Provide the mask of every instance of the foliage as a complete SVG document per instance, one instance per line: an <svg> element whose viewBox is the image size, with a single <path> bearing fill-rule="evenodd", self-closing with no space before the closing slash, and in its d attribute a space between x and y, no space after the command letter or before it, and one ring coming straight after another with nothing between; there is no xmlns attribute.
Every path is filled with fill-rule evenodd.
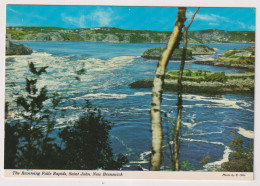
<svg viewBox="0 0 260 186"><path fill-rule="evenodd" d="M83 41L84 39L82 37L75 33L66 33L62 34L62 35L65 41Z"/></svg>
<svg viewBox="0 0 260 186"><path fill-rule="evenodd" d="M29 69L33 75L30 78L26 77L25 90L19 94L16 99L19 120L8 119L8 103L6 103L5 146L5 168L12 169L99 169L97 168L116 170L120 169L122 165L128 162L127 158L120 154L115 157L110 146L109 133L111 127L110 123L103 118L99 110L87 102L86 107L82 108L87 111L82 117L71 126L65 127L59 134L60 138L50 136L55 136L54 132L55 128L57 112L57 107L63 99L56 93L49 95L46 87L39 88L37 84L39 76L46 72L47 67L36 68L33 63L29 63ZM59 140L63 144L58 144ZM80 74L84 72L80 71Z"/></svg>
<svg viewBox="0 0 260 186"><path fill-rule="evenodd" d="M72 126L68 126L61 131L59 135L63 142L64 148L62 151L64 162L64 168L67 169L85 170L100 169L106 169L117 170L121 168L123 164L127 163L126 157L122 155L118 155L117 160L114 160L112 150L110 146L109 135L109 130L112 128L109 122L103 118L99 110L95 108L87 101L87 112Z"/></svg>
<svg viewBox="0 0 260 186"><path fill-rule="evenodd" d="M254 42L255 40L255 32L253 31L232 31L228 32L230 33L229 41L243 41Z"/></svg>
<svg viewBox="0 0 260 186"><path fill-rule="evenodd" d="M204 71L200 70L196 71L192 71L188 69L183 72L183 80L186 81L192 81L197 82L199 83L203 81L212 82L222 82L222 83L226 82L228 78L225 74L225 72L218 72L212 73L209 71ZM176 79L179 72L177 71L170 71L167 75L166 73L166 78L172 79ZM240 76L239 78L241 78Z"/></svg>
<svg viewBox="0 0 260 186"><path fill-rule="evenodd" d="M239 64L254 65L255 63L255 57L250 57L252 56L247 57L245 56L241 56L238 61Z"/></svg>
<svg viewBox="0 0 260 186"><path fill-rule="evenodd" d="M192 71L189 69L187 69L186 72L186 76L191 76L192 75Z"/></svg>
<svg viewBox="0 0 260 186"><path fill-rule="evenodd" d="M243 49L238 49L240 50L235 49L227 51L222 56L227 58L219 58L216 60L220 61L229 62L237 64L252 65L256 64L255 63L255 56L254 58L255 52L255 48L254 46L250 46L250 47Z"/></svg>
<svg viewBox="0 0 260 186"><path fill-rule="evenodd" d="M11 125L6 121L5 124L5 151L4 158L5 162L4 167L6 169L11 169L15 167L15 165L17 162L16 156L18 147L19 139L17 134L16 127ZM5 119L9 118L8 117L9 112L8 109L8 102L6 102L5 105Z"/></svg>
<svg viewBox="0 0 260 186"><path fill-rule="evenodd" d="M7 29L6 32L7 34L11 34L12 39L16 40L20 40L25 39L23 38L27 35L26 32L25 32L21 30L13 30Z"/></svg>
<svg viewBox="0 0 260 186"><path fill-rule="evenodd" d="M212 81L215 82L213 81L222 82L223 83L227 81L227 77L225 76L225 72L214 72L213 74L206 76L205 75L205 80L208 81Z"/></svg>
<svg viewBox="0 0 260 186"><path fill-rule="evenodd" d="M33 63L29 63L29 68L32 74L34 74L32 78L26 78L25 93L18 96L16 99L17 108L20 110L18 115L21 119L17 121L13 121L12 123L6 123L6 130L9 134L8 135L17 140L17 144L10 139L6 138L6 144L10 143L9 144L8 149L17 149L14 157L14 153L12 158L6 159L5 164L10 168L16 168L37 169L42 168L44 169L54 167L52 168L56 168L59 159L55 156L59 150L59 148L54 142L54 138L50 138L50 134L54 129L54 118L49 117L55 115L55 104L52 105L52 111L44 104L48 99L55 100L55 95L54 97L48 96L46 87L38 88L37 85L37 78L41 73L46 72L47 67L43 67L37 70ZM11 165L10 164L11 159L15 163ZM7 149L6 155L8 153Z"/></svg>
<svg viewBox="0 0 260 186"><path fill-rule="evenodd" d="M231 160L222 164L221 167L220 171L242 172L253 172L253 156L254 158L253 151L253 147L252 145L250 149L245 148L243 145L243 141L241 137L237 137L236 139L235 137L229 145L235 149L235 151L231 153Z"/></svg>
<svg viewBox="0 0 260 186"><path fill-rule="evenodd" d="M229 57L235 54L236 52L236 50L230 50L226 51L223 55L225 57Z"/></svg>
<svg viewBox="0 0 260 186"><path fill-rule="evenodd" d="M210 158L210 156L208 155L204 157L200 163L205 165L206 164L207 164Z"/></svg>
<svg viewBox="0 0 260 186"><path fill-rule="evenodd" d="M129 34L133 34L131 37L131 41L136 43L139 42L166 42L170 36L171 32L162 31L140 30L125 30L117 28L111 27L101 27L95 30L90 30L89 28L77 29L67 29L56 27L22 27L18 27L23 30L17 30L17 27L7 27L7 33L12 33L12 39L18 40L22 40L26 35L31 34L54 32L58 32L62 33L64 31L69 31L76 35L72 36L67 35L65 40L71 40L75 39L75 41L82 40L82 38L78 35L77 30L84 31L89 31L86 35L86 41L90 40L91 35L96 34L112 34L116 35L119 39L119 41L123 41ZM210 42L214 43L215 42L229 42L240 41L255 42L255 31L228 31L212 29L211 30L189 31L188 36L191 40L197 43ZM215 38L211 36L213 32L215 36L216 35L221 36ZM222 38L227 38L227 40L223 40Z"/></svg>
<svg viewBox="0 0 260 186"><path fill-rule="evenodd" d="M182 160L182 169L186 171L190 170L191 164L190 166L190 162L188 160L184 160L183 162Z"/></svg>

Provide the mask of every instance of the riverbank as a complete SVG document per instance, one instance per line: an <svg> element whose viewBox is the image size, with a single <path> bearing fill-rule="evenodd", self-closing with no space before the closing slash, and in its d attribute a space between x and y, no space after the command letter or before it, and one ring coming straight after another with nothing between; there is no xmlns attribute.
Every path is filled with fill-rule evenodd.
<svg viewBox="0 0 260 186"><path fill-rule="evenodd" d="M226 75L222 73L216 73L212 74L208 72L199 72L201 75L198 75L198 72L194 72L187 70L184 74L182 83L183 87L183 93L206 94L215 94L234 93L239 94L243 93L254 94L254 73L236 74L232 74ZM176 92L177 90L177 71L171 71L165 75L164 91L165 90ZM133 82L128 85L132 88L153 88L153 78L149 78ZM190 72L189 76L186 75ZM196 73L197 75L193 75Z"/></svg>

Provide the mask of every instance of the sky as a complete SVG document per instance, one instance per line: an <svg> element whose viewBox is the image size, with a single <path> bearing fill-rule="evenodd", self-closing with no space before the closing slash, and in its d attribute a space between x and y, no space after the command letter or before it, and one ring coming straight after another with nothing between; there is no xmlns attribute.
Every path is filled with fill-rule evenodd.
<svg viewBox="0 0 260 186"><path fill-rule="evenodd" d="M172 31L177 13L177 7L149 7L97 6L65 6L43 5L7 5L6 10L6 26L47 26L67 28L84 28L107 27L115 27L123 29L137 30ZM189 30L218 29L232 31L255 31L255 8L200 8ZM186 24L187 25L192 15L196 8L189 7L191 8L187 8L186 15L187 19Z"/></svg>

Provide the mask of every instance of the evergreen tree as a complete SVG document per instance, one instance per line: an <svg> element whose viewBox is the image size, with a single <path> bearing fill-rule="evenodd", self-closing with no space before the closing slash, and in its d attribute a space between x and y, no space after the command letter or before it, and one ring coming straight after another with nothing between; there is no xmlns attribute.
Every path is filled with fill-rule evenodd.
<svg viewBox="0 0 260 186"><path fill-rule="evenodd" d="M31 78L26 78L25 91L23 95L19 95L15 101L19 110L19 114L20 120L15 122L16 124L12 126L11 125L7 126L7 132L9 128L10 128L16 131L19 142L16 155L17 162L14 168L31 169L40 169L55 168L58 162L57 151L59 151L59 147L55 143L53 138L49 137L50 133L54 130L55 119L54 114L57 103L52 104L52 108L48 108L48 106L44 103L51 98L53 103L57 100L56 96L48 96L48 92L46 87L37 88L37 82L40 75L45 72L47 67L43 67L37 70L32 62L28 64L32 74L33 74ZM14 148L14 146L10 147L9 146L6 148ZM6 139L6 143L11 140Z"/></svg>
<svg viewBox="0 0 260 186"><path fill-rule="evenodd" d="M127 163L128 161L126 157L122 155L118 155L116 161L112 152L112 148L110 147L109 132L111 128L110 122L104 119L101 114L100 110L93 107L87 100L87 112L75 122L74 126L68 126L59 133L60 137L64 143L64 149L62 150L64 165L64 169L89 170L97 169L112 170L117 170L121 168L123 164Z"/></svg>
<svg viewBox="0 0 260 186"><path fill-rule="evenodd" d="M5 120L6 118L5 125L5 141L4 162L5 160L4 168L7 169L11 169L16 168L17 158L16 159L17 154L17 150L19 141L18 135L16 129L16 125L12 125L7 121L8 115L8 102L6 102L5 105Z"/></svg>
<svg viewBox="0 0 260 186"><path fill-rule="evenodd" d="M36 68L33 63L29 63L29 69L32 74L31 78L25 77L26 82L24 91L19 94L15 101L17 106L19 120L15 121L11 119L11 123L6 119L5 130L5 169L76 169L81 170L102 169L117 170L121 168L123 164L128 162L127 158L120 154L115 158L110 145L109 134L112 125L102 117L100 110L92 106L89 101L83 109L87 112L81 117L72 126L68 126L61 130L57 137L50 137L55 129L57 107L62 99L57 93L49 95L46 87L38 88L37 83L39 77L42 73L46 73L46 67ZM6 103L6 118L8 117L8 103ZM61 140L61 144L57 145L59 140Z"/></svg>

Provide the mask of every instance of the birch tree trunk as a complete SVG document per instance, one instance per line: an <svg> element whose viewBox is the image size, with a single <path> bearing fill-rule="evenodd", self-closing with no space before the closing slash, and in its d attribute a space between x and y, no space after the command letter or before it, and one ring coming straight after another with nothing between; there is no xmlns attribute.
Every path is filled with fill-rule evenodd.
<svg viewBox="0 0 260 186"><path fill-rule="evenodd" d="M199 9L200 8L197 8L192 17L190 22L187 27L184 27L184 42L181 60L180 68L178 77L177 94L178 99L177 106L177 112L176 123L174 129L173 140L174 158L174 170L178 171L180 170L179 151L179 132L181 127L182 115L182 79L183 73L186 57L187 45L188 41L187 36L188 34L188 30L193 21L196 14Z"/></svg>
<svg viewBox="0 0 260 186"><path fill-rule="evenodd" d="M150 170L155 171L156 171L160 170L161 158L162 138L163 138L162 134L161 105L163 88L165 73L166 68L169 60L175 48L178 47L179 43L181 39L181 33L183 26L184 28L184 23L186 19L186 8L184 7L180 7L182 8L178 8L177 16L175 25L167 45L167 47L162 54L159 61L155 72L155 76L153 82L152 96L151 109L151 113L152 135L152 144L151 165Z"/></svg>

